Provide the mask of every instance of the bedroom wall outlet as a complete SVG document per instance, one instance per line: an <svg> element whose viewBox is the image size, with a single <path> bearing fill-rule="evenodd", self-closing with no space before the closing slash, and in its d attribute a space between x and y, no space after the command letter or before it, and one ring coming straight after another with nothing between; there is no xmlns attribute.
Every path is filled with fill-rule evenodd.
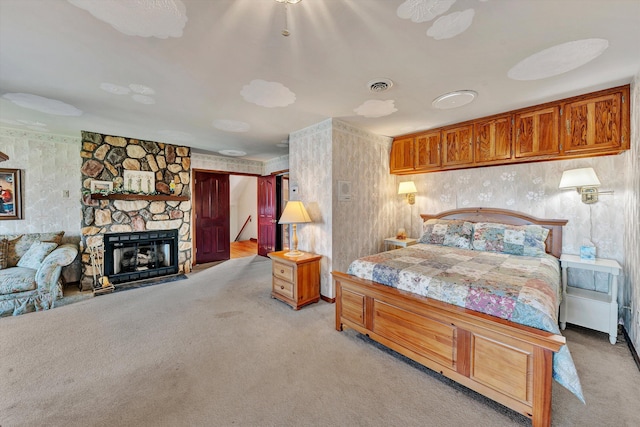
<svg viewBox="0 0 640 427"><path fill-rule="evenodd" d="M64 198L68 198L70 197L70 193L69 190L62 190L62 197Z"/></svg>
<svg viewBox="0 0 640 427"><path fill-rule="evenodd" d="M299 189L298 184L292 184L290 188L291 194L293 196L299 196Z"/></svg>

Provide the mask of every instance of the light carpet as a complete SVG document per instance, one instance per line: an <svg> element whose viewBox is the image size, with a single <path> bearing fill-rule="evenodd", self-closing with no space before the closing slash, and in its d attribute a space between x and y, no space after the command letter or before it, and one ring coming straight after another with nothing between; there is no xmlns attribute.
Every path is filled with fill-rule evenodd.
<svg viewBox="0 0 640 427"><path fill-rule="evenodd" d="M352 331L336 332L334 321L335 306L322 301L297 311L270 297L271 265L267 258L257 256L229 261L189 275L189 279L95 297L47 311L0 319L0 426L429 426L498 426L531 425L529 420L378 345ZM586 406L555 382L553 389L553 426L640 426L638 407L640 375L624 341L611 346L605 334L569 327L565 332L585 390Z"/></svg>

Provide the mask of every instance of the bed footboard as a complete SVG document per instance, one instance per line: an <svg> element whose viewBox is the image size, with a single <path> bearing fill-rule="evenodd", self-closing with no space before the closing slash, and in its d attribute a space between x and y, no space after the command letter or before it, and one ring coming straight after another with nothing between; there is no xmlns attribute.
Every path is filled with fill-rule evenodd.
<svg viewBox="0 0 640 427"><path fill-rule="evenodd" d="M564 337L490 316L470 310L412 294L339 272L333 272L336 288L336 329L341 332L344 327L349 327L433 370L459 383L532 419L533 426L550 426L551 417L552 357L565 343Z"/></svg>

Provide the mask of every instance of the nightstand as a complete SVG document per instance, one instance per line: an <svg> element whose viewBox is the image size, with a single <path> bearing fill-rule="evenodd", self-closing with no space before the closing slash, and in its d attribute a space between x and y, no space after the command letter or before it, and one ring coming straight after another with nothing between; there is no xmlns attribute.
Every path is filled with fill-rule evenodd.
<svg viewBox="0 0 640 427"><path fill-rule="evenodd" d="M318 302L320 298L320 262L322 255L304 252L302 256L290 257L285 255L288 251L279 251L266 254L272 259L272 289L271 296L292 306L295 311L305 305Z"/></svg>
<svg viewBox="0 0 640 427"><path fill-rule="evenodd" d="M560 326L564 330L567 322L599 331L608 333L610 343L615 345L617 338L618 308L617 298L618 292L617 278L621 271L621 266L613 260L598 258L594 260L583 260L579 256L562 254L560 259L562 271L562 288L563 298L560 308ZM595 272L609 273L609 289L607 293L572 287L567 285L567 268L572 268L588 270Z"/></svg>
<svg viewBox="0 0 640 427"><path fill-rule="evenodd" d="M409 238L402 239L398 239L394 237L390 237L385 239L384 238L385 250L386 251L390 250L390 248L399 247L406 247L417 244L417 239Z"/></svg>

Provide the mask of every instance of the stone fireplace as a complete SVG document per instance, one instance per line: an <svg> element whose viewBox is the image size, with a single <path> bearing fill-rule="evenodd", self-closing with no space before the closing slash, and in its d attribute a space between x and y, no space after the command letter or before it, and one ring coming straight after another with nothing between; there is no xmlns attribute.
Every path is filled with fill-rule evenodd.
<svg viewBox="0 0 640 427"><path fill-rule="evenodd" d="M83 291L93 288L93 273L88 247L102 243L107 246L109 238L117 236L122 239L120 248L128 248L118 253L120 270L105 271L105 275L115 277L114 284L144 279L151 274L148 270L156 270L153 277L169 274L190 272L192 260L191 231L191 165L190 148L161 143L107 135L83 131L81 156L84 160L81 168L83 193L82 204L82 256L83 272L81 282ZM91 183L96 180L113 183L114 188L122 188L125 170L153 172L155 179L155 194L91 194ZM175 235L175 248L167 248L164 243L139 246L124 244L126 234L131 239L162 235L158 240L168 239L168 234ZM126 257L135 264L135 271L127 271L132 267L124 267ZM169 187L172 181L174 185L173 193ZM168 260L172 265L165 265ZM163 258L162 264L157 260Z"/></svg>

